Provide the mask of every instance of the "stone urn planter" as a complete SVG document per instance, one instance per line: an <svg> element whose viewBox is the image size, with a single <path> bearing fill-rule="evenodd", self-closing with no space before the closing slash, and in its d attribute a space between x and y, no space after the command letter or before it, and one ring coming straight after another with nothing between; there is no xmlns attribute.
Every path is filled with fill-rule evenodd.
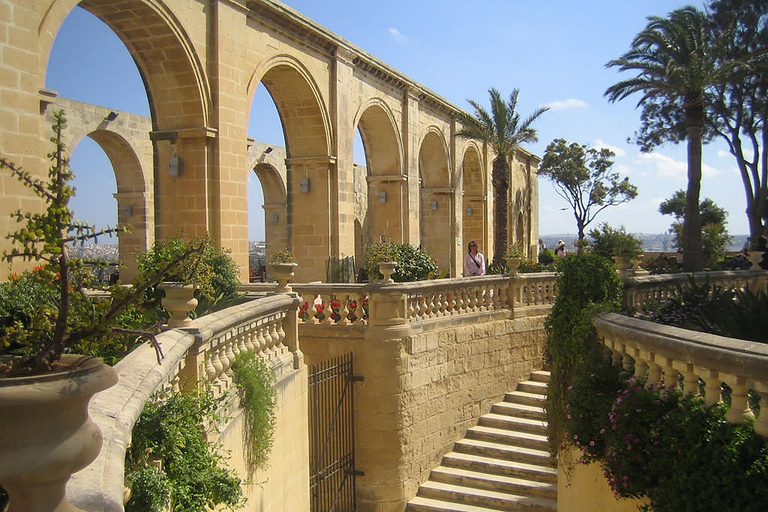
<svg viewBox="0 0 768 512"><path fill-rule="evenodd" d="M521 262L520 258L514 257L512 257L507 259L507 264L509 271L509 275L514 275L518 273L518 270Z"/></svg>
<svg viewBox="0 0 768 512"><path fill-rule="evenodd" d="M98 358L74 355L63 355L61 362L68 366L64 371L10 378L0 377L0 484L8 493L10 500L9 512L75 512L79 510L66 500L65 488L72 474L84 468L94 460L100 451L102 440L101 431L88 417L88 405L94 394L110 387L117 382L117 373Z"/></svg>
<svg viewBox="0 0 768 512"><path fill-rule="evenodd" d="M619 277L628 277L633 275L633 262L630 257L622 256L614 256L613 258L617 272Z"/></svg>
<svg viewBox="0 0 768 512"><path fill-rule="evenodd" d="M198 301L195 297L196 286L194 285L175 282L164 282L157 286L166 293L162 301L162 305L169 313L168 327L173 328L187 327L191 324L192 320L189 316L189 311L193 310L197 305Z"/></svg>
<svg viewBox="0 0 768 512"><path fill-rule="evenodd" d="M270 264L272 276L278 281L278 284L274 291L281 293L290 292L293 291L288 283L294 276L294 270L298 265L294 262L274 262Z"/></svg>
<svg viewBox="0 0 768 512"><path fill-rule="evenodd" d="M379 270L383 277L382 284L390 284L395 283L391 276L395 271L397 266L397 262L393 261L387 261L385 262L378 262Z"/></svg>

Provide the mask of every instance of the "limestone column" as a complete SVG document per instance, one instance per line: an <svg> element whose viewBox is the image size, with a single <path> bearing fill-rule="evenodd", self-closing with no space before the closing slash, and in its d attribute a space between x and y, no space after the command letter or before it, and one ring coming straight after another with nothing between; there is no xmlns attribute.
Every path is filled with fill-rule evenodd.
<svg viewBox="0 0 768 512"><path fill-rule="evenodd" d="M418 247L421 243L420 222L420 192L418 130L419 122L419 100L417 92L408 87L404 92L403 99L403 143L404 147L403 166L406 179L403 183L403 221L404 237L403 241Z"/></svg>
<svg viewBox="0 0 768 512"><path fill-rule="evenodd" d="M288 200L288 231L290 246L299 265L296 271L295 282L305 282L319 280L324 281L326 277L326 263L332 254L333 209L332 184L336 162L335 157L302 157L286 159Z"/></svg>

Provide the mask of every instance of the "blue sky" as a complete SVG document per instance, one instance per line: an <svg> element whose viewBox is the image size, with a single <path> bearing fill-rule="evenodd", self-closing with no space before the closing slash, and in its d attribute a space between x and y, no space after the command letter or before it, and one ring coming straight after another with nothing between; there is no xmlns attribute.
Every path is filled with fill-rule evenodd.
<svg viewBox="0 0 768 512"><path fill-rule="evenodd" d="M640 111L636 109L637 97L610 105L602 96L607 87L630 76L605 67L605 63L627 51L633 36L645 26L648 15L663 15L686 4L701 6L705 3L667 0L620 1L614 0L550 0L542 3L525 0L480 0L470 3L460 0L363 2L359 0L293 0L286 4L460 107L468 108L467 97L488 105L488 89L495 86L506 96L515 88L520 88L519 109L524 116L543 104L551 108L536 124L540 141L525 148L542 156L547 144L556 138L597 146L607 146L616 152L614 169L629 177L639 190L639 196L630 203L606 210L594 221L624 226L632 233L663 233L673 220L658 213L659 202L686 186L685 146L666 145L652 154L643 154L626 140L639 128ZM57 37L50 60L46 86L65 97L144 115L149 112L143 85L128 52L109 28L87 13L77 8L67 19ZM74 149L72 161L79 193L73 204L78 217L97 223L115 223L105 212L114 212L115 182L108 159L96 144L87 140ZM720 142L705 147L702 197L709 197L729 212L728 227L731 234L747 234L744 189L734 161ZM547 180L540 180L540 234L575 233L576 225L568 206ZM267 143L282 144L282 133L274 106L262 88L253 103L249 135ZM263 239L262 197L255 179L249 188L249 225L251 239Z"/></svg>

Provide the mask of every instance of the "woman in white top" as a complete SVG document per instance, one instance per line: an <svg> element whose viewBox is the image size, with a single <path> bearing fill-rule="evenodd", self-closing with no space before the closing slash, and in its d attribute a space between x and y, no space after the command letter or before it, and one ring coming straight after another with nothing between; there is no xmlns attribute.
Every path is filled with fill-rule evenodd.
<svg viewBox="0 0 768 512"><path fill-rule="evenodd" d="M485 261L483 254L478 252L478 244L473 240L468 244L468 252L465 256L464 261L464 276L476 276L485 275L486 272Z"/></svg>

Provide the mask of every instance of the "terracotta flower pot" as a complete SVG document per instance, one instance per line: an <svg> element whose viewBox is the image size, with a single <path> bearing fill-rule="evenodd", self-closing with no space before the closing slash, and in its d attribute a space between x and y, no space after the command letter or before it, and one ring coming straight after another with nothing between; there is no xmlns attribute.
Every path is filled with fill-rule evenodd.
<svg viewBox="0 0 768 512"><path fill-rule="evenodd" d="M66 371L24 377L0 378L0 485L8 492L10 499L10 512L71 512L79 510L68 502L65 495L66 485L72 474L89 465L98 455L102 441L101 431L88 417L88 404L93 395L117 383L117 376L114 370L97 358L65 354L61 361L72 366Z"/></svg>

